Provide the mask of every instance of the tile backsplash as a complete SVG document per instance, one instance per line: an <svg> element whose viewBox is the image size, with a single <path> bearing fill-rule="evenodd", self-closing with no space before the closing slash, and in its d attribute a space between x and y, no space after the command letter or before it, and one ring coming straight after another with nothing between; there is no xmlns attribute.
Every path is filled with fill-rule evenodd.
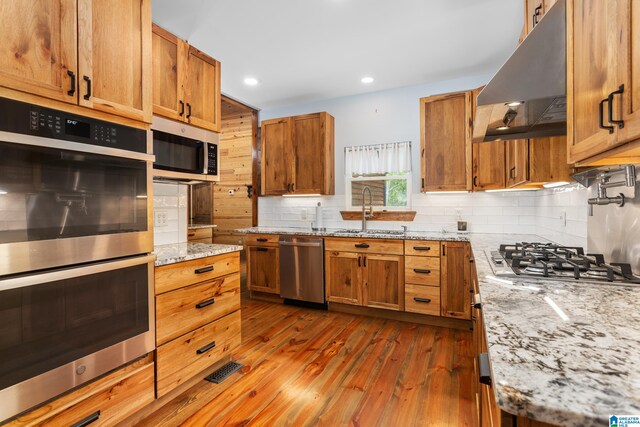
<svg viewBox="0 0 640 427"><path fill-rule="evenodd" d="M154 182L153 187L154 215L154 244L158 245L187 242L187 223L188 219L187 200L187 194L188 186L183 184L171 183L160 183Z"/></svg>
<svg viewBox="0 0 640 427"><path fill-rule="evenodd" d="M412 209L418 212L413 222L368 221L371 229L400 229L402 225L407 225L409 230L428 231L455 230L458 216L468 223L468 230L472 232L485 233L513 233L536 234L562 244L586 246L587 214L586 202L587 191L576 184L560 188L534 191L485 192L471 193L417 193L412 195ZM345 202L345 195L313 197L259 197L258 220L260 226L289 227L310 227L315 220L315 207L318 202L322 202L324 226L328 228L360 228L360 221L346 221L341 219L340 210L344 210Z"/></svg>

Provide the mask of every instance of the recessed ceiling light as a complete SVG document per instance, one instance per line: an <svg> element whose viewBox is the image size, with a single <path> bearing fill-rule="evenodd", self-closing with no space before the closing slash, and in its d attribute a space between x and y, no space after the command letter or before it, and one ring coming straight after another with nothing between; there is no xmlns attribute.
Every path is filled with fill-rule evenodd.
<svg viewBox="0 0 640 427"><path fill-rule="evenodd" d="M365 84L369 84L374 82L374 78L372 77L366 76L368 77L363 77L361 80L361 82Z"/></svg>
<svg viewBox="0 0 640 427"><path fill-rule="evenodd" d="M247 85L252 86L256 86L259 82L256 78L250 77L248 77L244 79L244 83Z"/></svg>
<svg viewBox="0 0 640 427"><path fill-rule="evenodd" d="M510 107L515 107L520 105L524 103L524 101L512 101L514 102L509 102L504 105L506 105Z"/></svg>

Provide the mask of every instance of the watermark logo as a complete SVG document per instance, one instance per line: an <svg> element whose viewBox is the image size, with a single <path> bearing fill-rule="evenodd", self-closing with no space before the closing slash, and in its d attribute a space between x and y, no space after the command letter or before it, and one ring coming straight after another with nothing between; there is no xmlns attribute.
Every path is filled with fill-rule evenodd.
<svg viewBox="0 0 640 427"><path fill-rule="evenodd" d="M609 415L609 427L640 427L640 415Z"/></svg>

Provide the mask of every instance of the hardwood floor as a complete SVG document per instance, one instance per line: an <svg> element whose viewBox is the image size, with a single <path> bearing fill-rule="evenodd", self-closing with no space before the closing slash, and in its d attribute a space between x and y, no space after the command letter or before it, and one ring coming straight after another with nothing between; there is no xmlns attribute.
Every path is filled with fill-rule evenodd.
<svg viewBox="0 0 640 427"><path fill-rule="evenodd" d="M242 301L242 345L232 358L246 366L219 385L203 381L167 404L137 425L162 426L288 426L475 426L472 380L473 359L471 332L252 301Z"/></svg>

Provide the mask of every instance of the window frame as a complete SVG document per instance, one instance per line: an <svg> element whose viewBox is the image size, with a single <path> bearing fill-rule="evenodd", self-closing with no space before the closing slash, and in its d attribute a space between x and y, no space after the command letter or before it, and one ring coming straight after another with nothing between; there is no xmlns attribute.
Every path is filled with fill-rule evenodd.
<svg viewBox="0 0 640 427"><path fill-rule="evenodd" d="M407 206L373 206L373 211L379 212L384 211L410 211L412 208L412 172L408 171L401 175L384 175L370 176L364 175L356 176L345 174L345 205L348 210L358 210L362 209L362 205L354 206L352 203L352 187L351 183L354 181L360 182L367 181L387 181L401 179L405 179L407 182Z"/></svg>

